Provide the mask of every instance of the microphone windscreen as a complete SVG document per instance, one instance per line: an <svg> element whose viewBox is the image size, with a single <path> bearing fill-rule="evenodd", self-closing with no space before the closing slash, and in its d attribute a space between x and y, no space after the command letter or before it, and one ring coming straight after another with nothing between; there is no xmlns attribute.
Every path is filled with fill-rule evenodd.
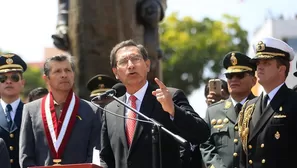
<svg viewBox="0 0 297 168"><path fill-rule="evenodd" d="M116 91L116 95L114 96L119 97L120 97L124 95L126 92L126 88L122 83L118 83L116 84L111 88L114 89Z"/></svg>

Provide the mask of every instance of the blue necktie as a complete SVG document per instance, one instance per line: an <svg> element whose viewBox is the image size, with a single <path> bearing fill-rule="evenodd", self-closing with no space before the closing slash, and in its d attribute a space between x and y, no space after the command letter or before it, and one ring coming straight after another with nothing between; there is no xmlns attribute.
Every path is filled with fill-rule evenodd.
<svg viewBox="0 0 297 168"><path fill-rule="evenodd" d="M8 123L9 128L11 128L12 122L11 114L12 110L12 106L9 104L8 103L5 110L6 114L6 118Z"/></svg>

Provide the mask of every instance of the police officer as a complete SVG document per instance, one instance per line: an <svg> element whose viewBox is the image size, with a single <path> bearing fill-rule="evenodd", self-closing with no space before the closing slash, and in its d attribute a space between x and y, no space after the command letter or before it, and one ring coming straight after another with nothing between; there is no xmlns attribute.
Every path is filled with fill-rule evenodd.
<svg viewBox="0 0 297 168"><path fill-rule="evenodd" d="M1 93L0 108L0 137L4 139L9 152L10 158L11 168L19 168L19 134L21 124L22 116L23 103L20 98L20 94L24 86L25 82L23 78L23 73L27 68L27 66L20 56L12 53L8 53L0 56L0 89Z"/></svg>
<svg viewBox="0 0 297 168"><path fill-rule="evenodd" d="M93 77L88 81L87 86L88 90L92 93L90 93L90 98L91 100L95 97L99 95L112 88L115 84L119 82L115 79L107 75L102 74L98 74ZM103 107L111 101L112 101L112 98L106 98L108 99L98 100L94 100L96 104L101 105L99 106Z"/></svg>
<svg viewBox="0 0 297 168"><path fill-rule="evenodd" d="M209 106L207 110L205 119L208 124L211 131L211 135L209 139L204 143L200 145L200 149L202 154L203 159L207 167L216 168L230 168L239 167L240 156L239 158L241 146L238 133L237 118L240 110L242 106L247 99L251 99L255 97L251 91L252 87L256 84L256 80L255 73L256 65L249 62L250 58L244 54L236 51L230 52L224 57L223 61L223 65L226 70L225 75L227 79L228 88L230 93L230 97L228 99L220 101Z"/></svg>
<svg viewBox="0 0 297 168"><path fill-rule="evenodd" d="M295 54L293 50L287 43L275 38L268 37L260 40L254 45L255 55L252 59L257 63L257 75L259 84L263 87L264 90L260 96L246 103L243 107L239 117L239 134L241 138L243 147L242 158L243 158L241 167L262 168L272 168L289 167L296 164L297 138L297 107L296 103L297 97L297 93L287 87L285 83L290 67L290 63L293 59Z"/></svg>

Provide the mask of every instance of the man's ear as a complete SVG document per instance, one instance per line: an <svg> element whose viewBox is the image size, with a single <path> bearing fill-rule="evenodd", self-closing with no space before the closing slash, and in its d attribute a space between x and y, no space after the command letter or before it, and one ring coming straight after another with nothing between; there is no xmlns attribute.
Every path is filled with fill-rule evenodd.
<svg viewBox="0 0 297 168"><path fill-rule="evenodd" d="M118 79L117 70L116 68L112 68L112 70L114 74L116 79Z"/></svg>
<svg viewBox="0 0 297 168"><path fill-rule="evenodd" d="M145 63L147 67L147 72L150 72L150 69L151 63L149 59L148 58L145 62Z"/></svg>

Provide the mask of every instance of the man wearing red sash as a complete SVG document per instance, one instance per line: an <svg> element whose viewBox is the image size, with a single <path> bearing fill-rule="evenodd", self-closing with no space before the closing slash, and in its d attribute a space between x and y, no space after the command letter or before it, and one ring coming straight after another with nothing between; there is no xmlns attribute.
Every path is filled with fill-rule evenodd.
<svg viewBox="0 0 297 168"><path fill-rule="evenodd" d="M26 168L32 166L43 166L59 164L91 163L93 149L99 139L100 125L100 115L97 107L85 100L78 98L73 91L74 79L74 63L72 59L73 57L61 55L62 56L55 56L47 59L44 65L44 79L48 86L50 92L42 98L26 104L23 111L23 116L20 139L20 164L22 168Z"/></svg>

